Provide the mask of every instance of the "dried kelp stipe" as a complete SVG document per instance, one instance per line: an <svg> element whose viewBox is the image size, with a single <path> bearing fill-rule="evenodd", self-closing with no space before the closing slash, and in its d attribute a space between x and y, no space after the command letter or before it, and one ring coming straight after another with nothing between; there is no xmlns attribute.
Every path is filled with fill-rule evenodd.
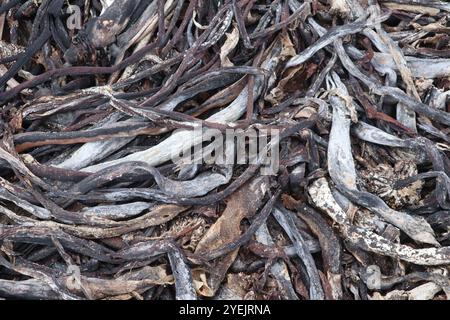
<svg viewBox="0 0 450 320"><path fill-rule="evenodd" d="M437 0L220 0L129 0L85 1L39 0L31 1L3 0L0 9L0 299L135 300L189 299L442 300L450 298L450 38L449 3Z"/></svg>

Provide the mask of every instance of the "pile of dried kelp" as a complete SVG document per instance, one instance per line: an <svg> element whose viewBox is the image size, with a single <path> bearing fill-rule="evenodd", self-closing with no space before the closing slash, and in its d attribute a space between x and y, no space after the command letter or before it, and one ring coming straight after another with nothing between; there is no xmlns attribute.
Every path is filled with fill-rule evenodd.
<svg viewBox="0 0 450 320"><path fill-rule="evenodd" d="M449 271L450 259L450 137L450 3L433 0L65 0L2 0L0 7L0 298L65 299L446 299L450 295ZM262 175L262 157L254 163L173 163L172 155L193 148L195 130L199 126L225 132L231 129L256 132L279 129L278 139L269 143L279 149L279 169L275 175Z"/></svg>

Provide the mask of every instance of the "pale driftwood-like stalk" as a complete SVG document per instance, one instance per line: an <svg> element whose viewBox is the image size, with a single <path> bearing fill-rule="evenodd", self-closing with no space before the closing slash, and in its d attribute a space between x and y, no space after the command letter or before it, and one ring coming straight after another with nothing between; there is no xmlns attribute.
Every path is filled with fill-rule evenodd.
<svg viewBox="0 0 450 320"><path fill-rule="evenodd" d="M400 259L421 265L444 265L450 263L450 250L448 247L438 248L414 249L410 247L393 243L378 235L366 229L357 226L351 225L346 214L333 198L327 182L323 177L315 182L308 191L312 198L314 203L317 207L325 212L337 223L341 226L341 230L347 239L356 245L376 253L400 258Z"/></svg>

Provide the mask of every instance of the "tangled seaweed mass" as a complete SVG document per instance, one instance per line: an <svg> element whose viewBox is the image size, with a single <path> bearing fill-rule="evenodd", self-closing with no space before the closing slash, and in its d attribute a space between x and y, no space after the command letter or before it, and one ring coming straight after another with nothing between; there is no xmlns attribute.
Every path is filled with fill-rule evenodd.
<svg viewBox="0 0 450 320"><path fill-rule="evenodd" d="M319 299L382 300L447 299L450 295L450 160L450 3L436 0L82 0L2 0L0 6L0 299L229 299ZM197 148L209 154L208 161L179 156ZM218 147L216 137L233 133L237 139ZM261 152L248 161L254 146ZM272 172L264 171L269 156ZM268 140L251 140L253 135Z"/></svg>

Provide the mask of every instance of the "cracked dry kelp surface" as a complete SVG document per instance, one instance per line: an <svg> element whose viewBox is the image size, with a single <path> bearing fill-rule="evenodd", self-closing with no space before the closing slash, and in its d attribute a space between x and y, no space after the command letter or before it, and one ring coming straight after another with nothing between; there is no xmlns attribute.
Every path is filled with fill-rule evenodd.
<svg viewBox="0 0 450 320"><path fill-rule="evenodd" d="M450 87L450 3L432 0L227 0L221 1L189 0L2 0L0 7L0 102L1 106L0 179L0 298L59 299L446 299L449 295L450 231L449 91ZM279 168L276 175L261 175L262 162L231 165L172 163L171 155L192 148L193 130L200 122L205 129L279 130Z"/></svg>

